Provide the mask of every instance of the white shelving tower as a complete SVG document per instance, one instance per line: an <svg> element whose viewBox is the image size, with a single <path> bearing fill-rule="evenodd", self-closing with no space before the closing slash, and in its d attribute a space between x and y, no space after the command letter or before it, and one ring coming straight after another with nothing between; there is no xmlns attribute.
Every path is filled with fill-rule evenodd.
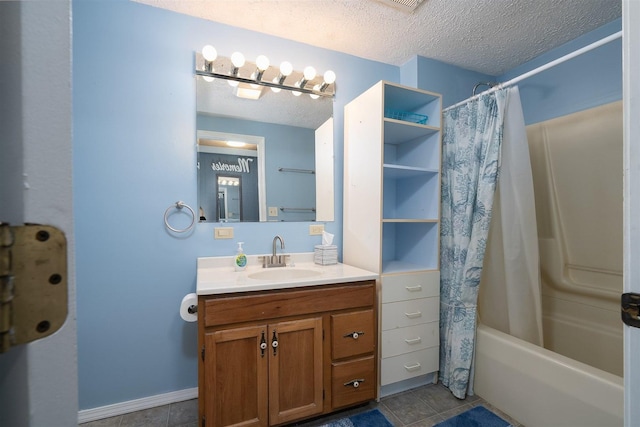
<svg viewBox="0 0 640 427"><path fill-rule="evenodd" d="M343 259L345 263L379 273L380 329L380 383L382 396L436 380L439 361L439 244L442 96L435 93L381 81L345 106L344 213L344 238Z"/></svg>

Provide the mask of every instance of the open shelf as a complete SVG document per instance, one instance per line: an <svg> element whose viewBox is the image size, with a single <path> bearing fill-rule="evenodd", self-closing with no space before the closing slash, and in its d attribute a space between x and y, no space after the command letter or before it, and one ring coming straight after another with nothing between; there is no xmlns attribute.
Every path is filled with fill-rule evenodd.
<svg viewBox="0 0 640 427"><path fill-rule="evenodd" d="M439 127L441 114L440 95L438 94L418 89L407 90L407 87L390 83L386 83L384 87L384 109L406 111L412 113L427 115L429 118L426 124L432 126Z"/></svg>
<svg viewBox="0 0 640 427"><path fill-rule="evenodd" d="M394 272L437 269L439 256L438 251L439 228L437 222L415 222L383 222L382 267L382 274Z"/></svg>
<svg viewBox="0 0 640 427"><path fill-rule="evenodd" d="M439 193L440 187L439 174L431 172L420 172L385 168L383 182L383 219L396 219L400 218L424 220L438 218L439 210ZM393 171L391 174L386 172Z"/></svg>
<svg viewBox="0 0 640 427"><path fill-rule="evenodd" d="M409 141L417 138L435 134L441 129L428 125L424 125L386 118L384 120L384 129L385 143L390 144L397 144Z"/></svg>
<svg viewBox="0 0 640 427"><path fill-rule="evenodd" d="M431 169L416 167L395 165L389 164L383 164L385 178L399 179L423 175L424 176L436 175L440 172L436 169Z"/></svg>
<svg viewBox="0 0 640 427"><path fill-rule="evenodd" d="M440 140L439 133L425 135L399 144L388 143L386 138L384 141L383 148L383 163L387 166L396 165L435 171L439 171L440 167Z"/></svg>

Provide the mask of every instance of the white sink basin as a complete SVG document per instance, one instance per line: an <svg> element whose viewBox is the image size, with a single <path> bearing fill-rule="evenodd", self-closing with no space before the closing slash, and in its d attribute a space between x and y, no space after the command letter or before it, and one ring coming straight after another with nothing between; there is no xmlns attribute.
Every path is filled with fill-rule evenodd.
<svg viewBox="0 0 640 427"><path fill-rule="evenodd" d="M248 275L249 279L266 280L292 280L313 277L322 274L321 271L309 269L299 269L287 267L274 267L276 268L262 270Z"/></svg>

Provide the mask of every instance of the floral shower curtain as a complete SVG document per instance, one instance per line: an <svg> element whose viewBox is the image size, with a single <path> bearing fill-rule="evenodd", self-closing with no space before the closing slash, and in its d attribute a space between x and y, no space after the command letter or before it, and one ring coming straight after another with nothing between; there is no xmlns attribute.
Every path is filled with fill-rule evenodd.
<svg viewBox="0 0 640 427"><path fill-rule="evenodd" d="M503 133L504 107L509 89L502 89L481 96L462 105L443 112L442 188L440 266L441 282L440 325L440 366L439 379L459 398L464 398L467 393L474 350L477 313L477 299L498 174Z"/></svg>

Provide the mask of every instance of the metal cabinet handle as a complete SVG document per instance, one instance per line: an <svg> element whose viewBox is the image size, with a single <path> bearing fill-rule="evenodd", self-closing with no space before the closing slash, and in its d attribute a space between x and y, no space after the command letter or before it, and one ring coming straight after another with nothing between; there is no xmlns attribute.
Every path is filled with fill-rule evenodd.
<svg viewBox="0 0 640 427"><path fill-rule="evenodd" d="M416 363L413 365L409 365L411 366L404 365L404 368L408 371L414 371L420 369L421 367L420 363Z"/></svg>
<svg viewBox="0 0 640 427"><path fill-rule="evenodd" d="M358 339L360 335L364 335L366 333L363 331L354 331L354 332L343 335L344 338L350 337L356 340Z"/></svg>
<svg viewBox="0 0 640 427"><path fill-rule="evenodd" d="M262 331L260 343L261 355L261 357L264 357L266 348L267 348L267 345L265 337L265 331Z"/></svg>
<svg viewBox="0 0 640 427"><path fill-rule="evenodd" d="M350 385L354 387L354 388L358 388L359 387L361 383L365 381L365 379L354 379L343 384L344 386L348 386Z"/></svg>
<svg viewBox="0 0 640 427"><path fill-rule="evenodd" d="M405 311L405 316L411 319L422 317L421 316L422 313L419 311L417 311L412 313L406 313Z"/></svg>
<svg viewBox="0 0 640 427"><path fill-rule="evenodd" d="M274 356L276 356L278 344L276 332L274 329L273 334L271 344L273 351Z"/></svg>

